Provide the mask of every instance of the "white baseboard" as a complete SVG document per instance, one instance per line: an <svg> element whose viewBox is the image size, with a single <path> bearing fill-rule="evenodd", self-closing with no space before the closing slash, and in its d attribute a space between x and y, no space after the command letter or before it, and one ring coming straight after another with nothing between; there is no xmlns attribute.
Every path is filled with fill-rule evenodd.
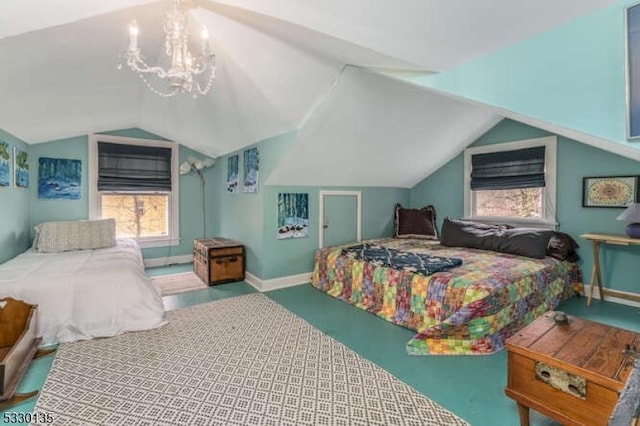
<svg viewBox="0 0 640 426"><path fill-rule="evenodd" d="M304 273L264 280L246 271L245 276L245 281L261 292L264 292L279 289L295 286L311 282L311 272Z"/></svg>
<svg viewBox="0 0 640 426"><path fill-rule="evenodd" d="M171 265L176 264L184 264L193 262L193 254L176 256L166 257L162 257L156 258L144 259L144 263L145 267L155 267Z"/></svg>
<svg viewBox="0 0 640 426"><path fill-rule="evenodd" d="M605 297L605 301L636 307L640 307L640 294L636 293L629 292L617 290L613 290L620 297L616 297L615 295L606 294L612 290L605 288L604 287ZM601 299L599 288L596 286L594 289L593 298L596 299ZM584 284L584 294L587 298L591 287L589 284Z"/></svg>

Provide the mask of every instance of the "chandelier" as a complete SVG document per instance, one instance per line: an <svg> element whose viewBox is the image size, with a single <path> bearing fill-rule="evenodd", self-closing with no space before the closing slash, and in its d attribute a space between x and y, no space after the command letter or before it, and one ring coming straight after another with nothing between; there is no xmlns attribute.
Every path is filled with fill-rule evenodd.
<svg viewBox="0 0 640 426"><path fill-rule="evenodd" d="M138 46L138 40L139 28L135 20L130 23L129 30L129 45L124 57L128 66L137 73L151 91L162 97L171 97L180 92L192 94L194 98L207 94L211 88L215 74L215 57L209 50L209 35L207 29L203 27L201 34L201 46L200 53L195 55L189 50L188 9L181 0L174 0L172 8L166 13L164 26L166 55L170 57L170 65L167 70L159 66L149 66L145 61ZM156 77L158 81L163 81L163 89L158 89L152 84L150 77ZM198 77L208 72L208 77ZM204 80L202 86L200 80ZM185 4L191 1L186 0Z"/></svg>

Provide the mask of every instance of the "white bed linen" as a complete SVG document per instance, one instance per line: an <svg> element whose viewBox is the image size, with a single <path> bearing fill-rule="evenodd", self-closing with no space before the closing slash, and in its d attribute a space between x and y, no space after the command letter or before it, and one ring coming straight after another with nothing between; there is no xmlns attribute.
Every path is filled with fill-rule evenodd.
<svg viewBox="0 0 640 426"><path fill-rule="evenodd" d="M165 324L163 303L159 291L146 276L139 246L133 239L118 239L116 247L91 250L82 250L59 253L36 253L31 249L0 266L0 297L10 296L38 306L38 335L43 338L43 345L117 335L127 331L135 331L151 329Z"/></svg>

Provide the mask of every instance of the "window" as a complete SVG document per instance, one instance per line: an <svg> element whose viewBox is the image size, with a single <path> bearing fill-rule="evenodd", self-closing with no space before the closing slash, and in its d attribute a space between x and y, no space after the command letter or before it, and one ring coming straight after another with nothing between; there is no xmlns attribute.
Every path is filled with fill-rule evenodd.
<svg viewBox="0 0 640 426"><path fill-rule="evenodd" d="M556 178L556 136L507 143L469 148L464 153L465 169L465 192L464 209L465 217L479 220L504 222L519 225L538 225L555 226Z"/></svg>
<svg viewBox="0 0 640 426"><path fill-rule="evenodd" d="M118 237L128 237L135 238L143 248L178 244L178 186L177 149L174 143L169 142L100 135L90 135L90 213L92 218L114 218L116 222L116 233Z"/></svg>

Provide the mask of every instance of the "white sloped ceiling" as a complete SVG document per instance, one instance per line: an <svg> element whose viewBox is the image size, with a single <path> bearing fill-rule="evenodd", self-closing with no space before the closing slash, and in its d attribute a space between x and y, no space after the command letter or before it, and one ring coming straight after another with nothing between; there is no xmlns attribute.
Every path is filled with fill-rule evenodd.
<svg viewBox="0 0 640 426"><path fill-rule="evenodd" d="M417 73L441 71L611 4L616 0L543 0L525 3L506 0L465 1L413 0L305 0L193 0L190 14L195 35L201 25L208 29L217 64L216 79L209 95L195 100L186 95L163 99L151 93L129 69L117 70L118 56L126 49L128 23L135 18L140 26L139 45L151 65L164 59L162 21L171 1L121 0L90 2L83 0L3 0L0 4L0 127L31 144L116 128L140 127L216 157L286 131L297 130L300 136L270 178L268 183L291 184L387 186L409 187L455 155L498 119L494 110L478 104L470 104L364 70L368 68Z"/></svg>
<svg viewBox="0 0 640 426"><path fill-rule="evenodd" d="M449 160L501 119L489 109L470 105L363 69L348 67L342 74L337 84L299 133L297 143L285 154L267 180L266 184L291 185L310 185L411 187Z"/></svg>

